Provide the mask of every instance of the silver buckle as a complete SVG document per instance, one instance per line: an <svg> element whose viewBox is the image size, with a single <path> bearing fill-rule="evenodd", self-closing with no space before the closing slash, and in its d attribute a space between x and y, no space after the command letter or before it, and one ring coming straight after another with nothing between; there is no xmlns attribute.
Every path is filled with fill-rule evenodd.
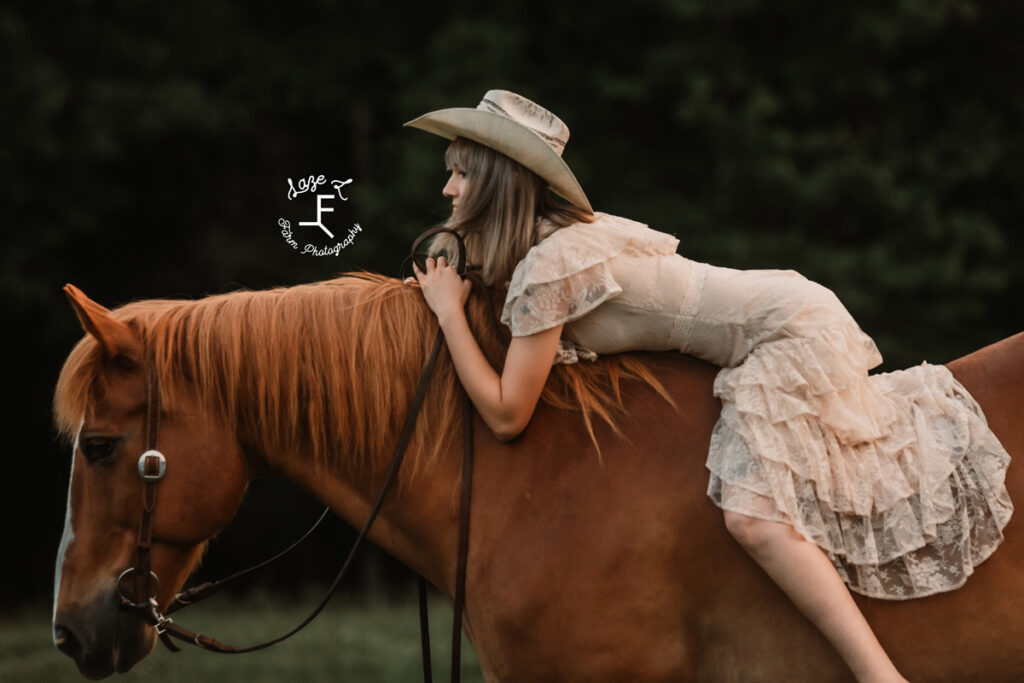
<svg viewBox="0 0 1024 683"><path fill-rule="evenodd" d="M156 450L146 450L140 457L138 463L138 471L141 478L148 483L154 483L160 481L164 476L166 469L166 460L162 453ZM157 472L154 474L147 473L148 465L151 459L156 459L157 463Z"/></svg>
<svg viewBox="0 0 1024 683"><path fill-rule="evenodd" d="M163 635L166 631L167 625L173 623L173 619L164 615L159 612L155 601L151 600L153 602L152 607L153 614L156 620L154 627L157 633Z"/></svg>

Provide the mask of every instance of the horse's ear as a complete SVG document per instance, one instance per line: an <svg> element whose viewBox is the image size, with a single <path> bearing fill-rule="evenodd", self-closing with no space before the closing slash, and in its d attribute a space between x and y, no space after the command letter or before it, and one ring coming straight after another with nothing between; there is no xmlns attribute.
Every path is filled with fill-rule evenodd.
<svg viewBox="0 0 1024 683"><path fill-rule="evenodd" d="M83 292L73 285L67 283L63 289L77 315L84 330L96 339L107 358L126 357L133 360L137 358L139 345L136 335L129 326L113 318L109 310L88 298Z"/></svg>

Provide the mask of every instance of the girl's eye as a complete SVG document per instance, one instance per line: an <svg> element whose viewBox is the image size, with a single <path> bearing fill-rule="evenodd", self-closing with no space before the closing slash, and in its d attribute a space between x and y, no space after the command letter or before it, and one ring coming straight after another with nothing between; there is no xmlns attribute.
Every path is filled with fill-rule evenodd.
<svg viewBox="0 0 1024 683"><path fill-rule="evenodd" d="M115 438L102 438L99 437L86 439L80 446L84 455L89 462L94 462L102 460L112 455L116 449L119 439Z"/></svg>

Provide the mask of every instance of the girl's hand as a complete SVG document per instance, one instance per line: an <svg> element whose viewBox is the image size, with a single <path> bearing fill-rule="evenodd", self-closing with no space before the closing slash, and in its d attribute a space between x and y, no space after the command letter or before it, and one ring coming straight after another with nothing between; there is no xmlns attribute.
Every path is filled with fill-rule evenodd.
<svg viewBox="0 0 1024 683"><path fill-rule="evenodd" d="M436 259L429 256L426 260L426 272L420 271L414 262L413 269L427 303L440 322L454 315L464 315L464 307L472 288L472 282L467 279L463 280L454 266L448 265L443 255Z"/></svg>

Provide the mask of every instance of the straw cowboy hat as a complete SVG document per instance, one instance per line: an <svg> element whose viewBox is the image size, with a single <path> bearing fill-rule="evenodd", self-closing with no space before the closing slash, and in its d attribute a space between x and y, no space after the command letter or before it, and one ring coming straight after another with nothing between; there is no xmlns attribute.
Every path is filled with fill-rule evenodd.
<svg viewBox="0 0 1024 683"><path fill-rule="evenodd" d="M404 124L450 139L461 137L480 143L504 154L526 167L548 182L551 190L571 203L592 212L592 208L578 181L562 158L562 153L569 137L569 129L557 116L526 98L506 90L489 90L476 108L449 108L428 113Z"/></svg>

